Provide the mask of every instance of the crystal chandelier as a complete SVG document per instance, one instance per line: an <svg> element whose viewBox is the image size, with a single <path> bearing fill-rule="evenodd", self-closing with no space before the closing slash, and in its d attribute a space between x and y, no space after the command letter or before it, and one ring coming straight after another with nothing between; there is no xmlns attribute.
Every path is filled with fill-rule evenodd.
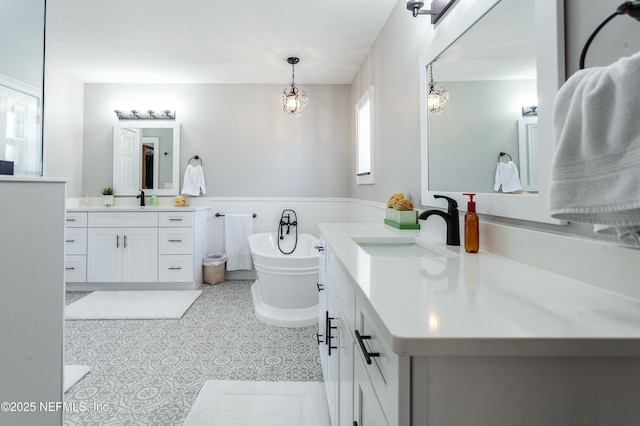
<svg viewBox="0 0 640 426"><path fill-rule="evenodd" d="M428 109L430 113L440 114L444 109L447 102L449 98L449 94L447 90L439 85L433 81L433 74L432 70L433 66L433 62L429 65L430 73L430 78L428 96Z"/></svg>
<svg viewBox="0 0 640 426"><path fill-rule="evenodd" d="M299 88L295 82L295 64L299 63L299 58L295 57L287 57L287 62L292 65L292 81L290 85L286 87L281 95L281 105L284 113L290 116L298 117L300 115L307 104L308 98L304 91L299 89Z"/></svg>

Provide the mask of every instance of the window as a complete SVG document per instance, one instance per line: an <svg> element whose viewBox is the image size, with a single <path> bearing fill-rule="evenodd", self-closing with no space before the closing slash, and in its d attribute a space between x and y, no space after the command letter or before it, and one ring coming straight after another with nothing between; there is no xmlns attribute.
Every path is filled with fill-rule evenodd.
<svg viewBox="0 0 640 426"><path fill-rule="evenodd" d="M357 150L356 155L357 159L356 168L356 184L374 184L374 120L374 89L371 85L360 99L356 105L356 130Z"/></svg>

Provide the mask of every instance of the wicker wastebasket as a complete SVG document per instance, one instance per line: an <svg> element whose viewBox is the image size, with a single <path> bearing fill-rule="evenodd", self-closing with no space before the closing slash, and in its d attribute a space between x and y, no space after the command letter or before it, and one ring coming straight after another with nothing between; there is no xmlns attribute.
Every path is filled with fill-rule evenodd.
<svg viewBox="0 0 640 426"><path fill-rule="evenodd" d="M227 259L226 255L224 254L208 254L203 260L203 282L210 284L217 284L223 282L224 280L225 267Z"/></svg>

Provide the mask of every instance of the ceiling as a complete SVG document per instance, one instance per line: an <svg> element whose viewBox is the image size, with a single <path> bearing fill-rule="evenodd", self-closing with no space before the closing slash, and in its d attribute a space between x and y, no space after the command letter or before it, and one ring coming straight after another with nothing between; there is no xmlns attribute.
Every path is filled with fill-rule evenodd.
<svg viewBox="0 0 640 426"><path fill-rule="evenodd" d="M300 62L295 69L297 84L347 84L351 82L398 0L107 0L47 0L46 59L48 69L67 74L74 79L88 83L208 83L281 84L290 82L292 67L285 61L288 56L299 56Z"/></svg>

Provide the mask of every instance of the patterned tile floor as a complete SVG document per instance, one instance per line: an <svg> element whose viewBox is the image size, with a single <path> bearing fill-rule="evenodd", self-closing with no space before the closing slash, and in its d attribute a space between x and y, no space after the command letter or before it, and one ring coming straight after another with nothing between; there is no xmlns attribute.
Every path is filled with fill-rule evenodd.
<svg viewBox="0 0 640 426"><path fill-rule="evenodd" d="M90 366L92 371L65 394L65 402L75 409L65 412L65 425L182 425L204 382L210 380L323 381L315 336L317 326L301 328L285 328L270 326L259 321L254 315L250 292L251 281L230 281L215 285L204 285L202 294L180 320L95 320L65 321L65 364L77 364ZM88 294L84 292L68 292L65 299L68 304Z"/></svg>

